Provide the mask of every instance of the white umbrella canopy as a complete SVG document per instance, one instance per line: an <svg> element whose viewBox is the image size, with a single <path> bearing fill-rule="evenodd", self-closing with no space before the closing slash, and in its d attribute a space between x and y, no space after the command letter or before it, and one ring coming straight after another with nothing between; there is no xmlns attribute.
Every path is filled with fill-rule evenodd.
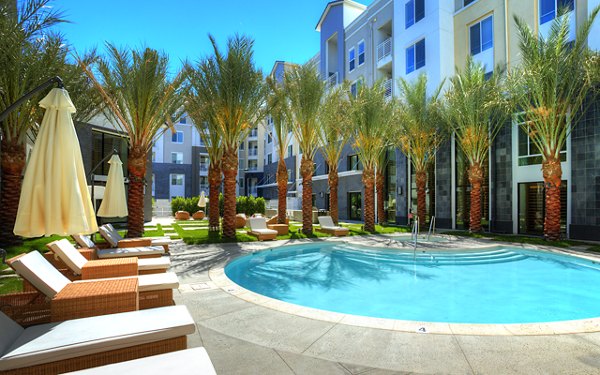
<svg viewBox="0 0 600 375"><path fill-rule="evenodd" d="M124 217L128 215L126 196L122 163L118 155L114 154L109 161L110 166L103 199L97 214L100 217Z"/></svg>
<svg viewBox="0 0 600 375"><path fill-rule="evenodd" d="M54 235L89 234L97 231L97 223L87 185L79 143L71 116L76 110L66 90L55 88L39 103L46 111L25 172L14 231L15 234L24 237L34 237Z"/></svg>
<svg viewBox="0 0 600 375"><path fill-rule="evenodd" d="M198 202L198 206L201 208L205 208L206 206L207 199L205 195L204 191L202 191Z"/></svg>

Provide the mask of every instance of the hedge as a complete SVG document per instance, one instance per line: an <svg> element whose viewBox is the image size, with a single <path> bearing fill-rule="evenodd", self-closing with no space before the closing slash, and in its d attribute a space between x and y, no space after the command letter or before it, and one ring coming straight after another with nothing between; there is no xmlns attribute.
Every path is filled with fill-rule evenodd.
<svg viewBox="0 0 600 375"><path fill-rule="evenodd" d="M263 197L256 198L252 196L238 196L236 199L236 213L243 213L250 216L256 213L265 214L266 208L266 203ZM191 215L200 210L198 206L199 197L186 198L180 197L172 198L171 205L172 213L174 216L177 211L188 211ZM224 207L224 198L222 192L219 195L219 206L220 216L223 217ZM205 212L209 212L209 206L210 202L207 202Z"/></svg>

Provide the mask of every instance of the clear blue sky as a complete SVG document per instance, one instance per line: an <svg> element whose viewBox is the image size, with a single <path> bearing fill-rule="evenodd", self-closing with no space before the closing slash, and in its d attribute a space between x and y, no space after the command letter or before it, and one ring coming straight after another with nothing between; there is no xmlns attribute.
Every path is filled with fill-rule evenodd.
<svg viewBox="0 0 600 375"><path fill-rule="evenodd" d="M180 61L186 59L195 61L211 52L208 33L215 35L221 49L229 36L238 33L253 37L255 41L255 61L265 74L269 73L275 60L282 60L301 63L312 57L319 50L319 33L314 30L328 0L212 0L105 0L99 1L77 0L56 0L50 4L64 12L66 17L71 23L59 26L58 30L64 34L71 45L79 52L96 47L102 52L106 40L121 46L137 47L146 46L165 51L171 59L171 66L175 69L181 66ZM367 6L373 0L358 0Z"/></svg>

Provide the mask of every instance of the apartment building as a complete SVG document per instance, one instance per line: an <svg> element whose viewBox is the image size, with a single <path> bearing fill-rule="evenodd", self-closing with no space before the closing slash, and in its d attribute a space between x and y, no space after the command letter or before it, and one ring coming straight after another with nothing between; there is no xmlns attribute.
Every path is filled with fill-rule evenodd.
<svg viewBox="0 0 600 375"><path fill-rule="evenodd" d="M484 65L489 75L496 69L519 65L519 39L513 16L518 15L542 35L547 35L551 22L556 16L560 7L568 6L572 39L578 24L585 19L600 0L538 0L527 2L512 0L377 0L367 7L349 0L328 2L315 28L320 32L320 50L312 62L317 62L321 74L329 87L348 80L354 93L363 84L370 85L382 79L387 87L386 96L398 96L398 78L411 80L424 72L428 77L428 91L432 92L458 69L463 67L469 54ZM484 201L483 208L484 226L490 231L538 235L543 232L544 202L544 189L539 156L519 126L519 115L515 114L514 119L503 128L492 146L483 190ZM597 166L600 159L600 105L592 102L589 110L570 136L564 151L563 174L563 233L572 238L600 240L600 170ZM427 197L428 216L436 215L437 227L459 229L468 227L469 188L466 172L466 163L453 137L439 148L428 174ZM389 151L385 177L386 195L386 219L401 224L406 224L409 210L416 211L416 183L409 160L398 149ZM340 177L340 219L362 220L362 194L361 167L355 152L350 145L346 145L339 165ZM320 209L328 209L327 168L321 155L316 154L312 204ZM600 49L600 21L596 20L588 43L591 48ZM265 198L275 197L275 193L265 191ZM298 178L296 192L302 189Z"/></svg>

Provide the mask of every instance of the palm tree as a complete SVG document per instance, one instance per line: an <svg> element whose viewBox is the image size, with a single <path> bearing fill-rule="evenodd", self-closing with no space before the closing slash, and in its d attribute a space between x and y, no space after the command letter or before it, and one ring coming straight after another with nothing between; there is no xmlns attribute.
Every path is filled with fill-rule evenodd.
<svg viewBox="0 0 600 375"><path fill-rule="evenodd" d="M561 206L560 189L562 173L561 166L561 151L569 135L583 113L582 108L592 84L593 73L588 70L594 66L592 54L586 46L591 27L600 7L596 7L587 20L580 25L574 43L569 42L570 18L563 13L554 20L547 38L540 37L519 17L514 18L519 32L522 61L520 67L511 75L514 83L512 93L519 107L524 113L524 122L521 126L542 156L542 170L545 186L545 206L544 235L547 240L558 240L560 236L560 218Z"/></svg>
<svg viewBox="0 0 600 375"><path fill-rule="evenodd" d="M10 0L0 0L0 61L0 111L1 113L31 90L57 74L66 57L65 49L61 48L63 41L59 36L46 33L48 28L64 21L60 12L46 7L50 0L29 0L18 3ZM0 236L6 244L18 244L21 240L13 232L21 189L23 171L26 161L26 142L36 124L36 120L42 112L38 106L38 102L48 92L41 92L21 105L0 124L1 162L0 219Z"/></svg>
<svg viewBox="0 0 600 375"><path fill-rule="evenodd" d="M273 78L268 78L267 81L270 91L267 99L267 107L273 122L274 134L269 135L275 139L277 146L278 161L277 174L278 196L278 206L277 223L282 225L286 223L288 173L285 158L288 147L291 141L291 137L290 133L292 129L289 120L287 101L282 87ZM266 130L270 133L270 128Z"/></svg>
<svg viewBox="0 0 600 375"><path fill-rule="evenodd" d="M318 148L320 132L318 118L321 104L325 94L325 84L319 75L315 66L310 63L293 68L284 74L284 88L290 108L290 122L293 134L299 143L302 155L300 170L302 178L302 232L306 235L312 235L312 188L313 162L314 156Z"/></svg>
<svg viewBox="0 0 600 375"><path fill-rule="evenodd" d="M376 213L377 223L381 224L385 223L386 219L385 206L385 171L387 167L388 163L387 156L390 146L382 148L380 152L379 159L376 165L375 174L375 189L376 193L377 201Z"/></svg>
<svg viewBox="0 0 600 375"><path fill-rule="evenodd" d="M470 56L463 71L458 71L456 75L450 78L451 87L446 94L446 122L455 135L458 144L464 154L469 166L468 173L469 182L471 186L470 199L470 210L469 231L474 232L481 232L481 187L484 177L484 169L491 144L502 126L510 116L510 103L504 92L504 86L498 69L487 79L482 65L475 63Z"/></svg>
<svg viewBox="0 0 600 375"><path fill-rule="evenodd" d="M143 235L144 211L143 195L148 155L155 138L168 129L167 125L172 128L172 120L179 117L182 110L184 98L182 91L184 76L181 72L172 79L168 78L168 56L150 48L139 50L130 50L120 49L111 43L107 44L108 57L98 59L96 68L103 83L98 82L89 65L79 59L80 66L97 88L106 103L107 109L104 113L128 135L128 176L129 180L128 197L128 237L137 237Z"/></svg>
<svg viewBox="0 0 600 375"><path fill-rule="evenodd" d="M221 144L221 138L219 130L213 121L207 116L214 111L209 108L215 103L212 101L206 101L197 93L206 91L206 87L202 86L207 82L201 78L202 74L201 70L196 70L191 66L187 65L186 70L190 84L190 91L187 96L185 107L188 114L192 119L206 148L209 159L208 177L209 187L209 232L218 232L220 228L220 214L218 205L221 182L221 162L223 154Z"/></svg>
<svg viewBox="0 0 600 375"><path fill-rule="evenodd" d="M380 160L380 155L390 144L391 129L395 119L395 113L394 102L385 98L385 90L382 81L378 81L370 88L363 86L359 88L356 97L351 97L350 102L353 108L352 114L354 146L363 165L362 179L365 191L364 208L364 231L375 232L375 217L374 196L375 174L376 167Z"/></svg>
<svg viewBox="0 0 600 375"><path fill-rule="evenodd" d="M253 58L253 49L254 41L248 37L237 35L228 39L227 46L227 51L225 55L220 51L213 36L209 35L214 54L200 62L196 69L198 73L196 94L202 102L207 103L205 115L209 123L216 128L220 136L222 151L221 167L224 178L224 193L223 236L229 238L235 238L236 192L236 179L238 172L238 151L239 143L246 138L250 131L261 119L264 115L262 108L266 88L263 82L262 72L256 68Z"/></svg>
<svg viewBox="0 0 600 375"><path fill-rule="evenodd" d="M412 83L400 77L399 84L400 90L399 133L398 142L404 154L408 156L415 171L417 192L417 215L420 223L426 223L426 190L428 169L434 158L436 151L444 139L442 128L441 105L439 97L443 82L438 87L430 97L427 93L427 78L426 74L422 74Z"/></svg>
<svg viewBox="0 0 600 375"><path fill-rule="evenodd" d="M351 115L352 107L349 100L348 93L348 86L346 84L335 87L326 96L321 107L318 118L320 131L320 150L324 157L329 169L328 178L328 184L330 193L329 200L330 215L337 226L338 220L338 186L339 182L338 173L338 166L342 153L344 147L348 140L351 133Z"/></svg>

